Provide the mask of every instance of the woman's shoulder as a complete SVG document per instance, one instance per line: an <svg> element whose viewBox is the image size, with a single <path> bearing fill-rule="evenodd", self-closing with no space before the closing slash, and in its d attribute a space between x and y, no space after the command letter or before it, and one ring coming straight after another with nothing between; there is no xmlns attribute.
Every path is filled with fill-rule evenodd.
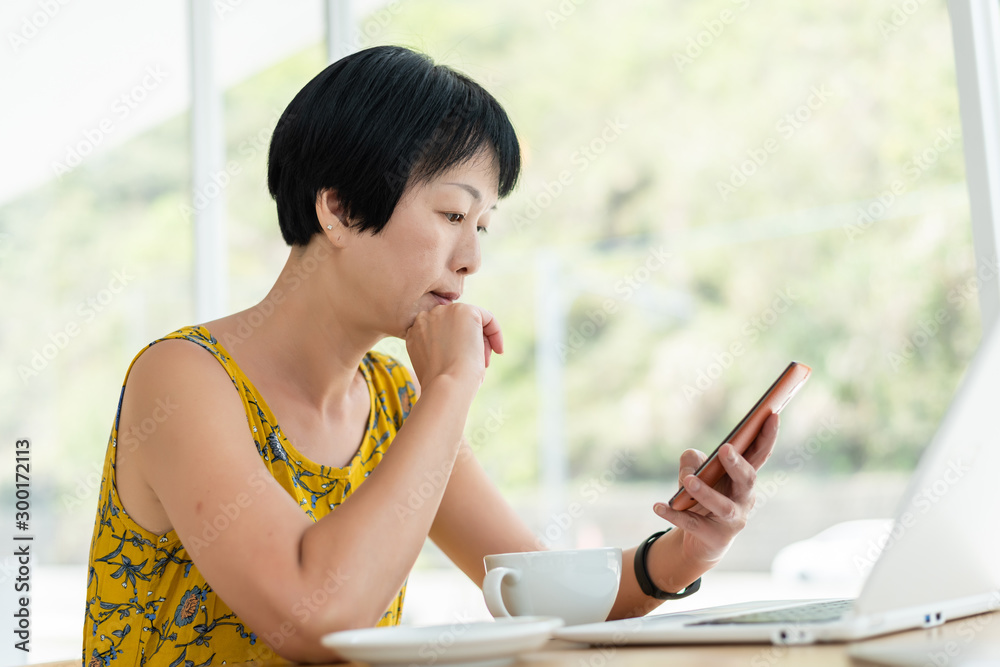
<svg viewBox="0 0 1000 667"><path fill-rule="evenodd" d="M155 347L163 343L172 342L167 347L172 350L183 349L196 351L199 347L217 357L220 361L228 362L229 358L221 344L203 325L193 325L180 328L167 334L150 343L147 348ZM177 345L172 343L186 341L195 345Z"/></svg>
<svg viewBox="0 0 1000 667"><path fill-rule="evenodd" d="M137 353L132 362L127 373L127 384L134 385L148 379L156 379L161 382L173 378L182 383L196 383L204 380L207 375L219 377L223 374L228 375L230 380L234 380L231 360L214 338L203 328L196 325L179 329L154 340Z"/></svg>

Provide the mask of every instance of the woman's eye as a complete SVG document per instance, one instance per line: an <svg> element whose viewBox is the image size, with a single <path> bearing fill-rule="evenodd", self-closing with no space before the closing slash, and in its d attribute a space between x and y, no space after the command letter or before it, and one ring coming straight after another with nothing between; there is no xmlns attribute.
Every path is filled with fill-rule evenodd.
<svg viewBox="0 0 1000 667"><path fill-rule="evenodd" d="M487 227L483 226L478 226L477 228L477 232L483 235L487 235L488 231Z"/></svg>
<svg viewBox="0 0 1000 667"><path fill-rule="evenodd" d="M466 215L459 213L446 213L445 215L448 220L453 223L459 223L463 221Z"/></svg>

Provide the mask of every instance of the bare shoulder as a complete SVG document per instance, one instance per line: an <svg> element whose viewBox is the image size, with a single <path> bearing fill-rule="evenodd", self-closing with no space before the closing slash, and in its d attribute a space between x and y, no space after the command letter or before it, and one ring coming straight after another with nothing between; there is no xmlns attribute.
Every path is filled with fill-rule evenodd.
<svg viewBox="0 0 1000 667"><path fill-rule="evenodd" d="M192 403L222 409L241 405L239 397L226 370L210 352L193 342L180 339L160 341L143 352L135 362L127 378L122 406L122 427L126 420L141 423L150 417L157 423L164 423L177 412L192 407Z"/></svg>
<svg viewBox="0 0 1000 667"><path fill-rule="evenodd" d="M135 362L129 376L129 381L137 375L142 375L150 370L166 370L177 364L183 364L190 370L200 367L202 371L217 370L223 377L228 377L224 369L208 350L191 340L178 338L159 341L146 349Z"/></svg>
<svg viewBox="0 0 1000 667"><path fill-rule="evenodd" d="M132 367L123 398L120 430L139 426L141 437L125 447L127 464L119 493L127 511L138 524L159 535L173 529L192 562L219 597L252 627L274 632L287 617L291 592L298 590L299 556L298 545L313 523L289 491L276 480L260 456L249 427L243 397L224 368L211 353L189 340L166 340L145 351ZM227 526L207 533L206 526L215 527L220 516ZM260 577L262 571L274 576Z"/></svg>
<svg viewBox="0 0 1000 667"><path fill-rule="evenodd" d="M183 466L195 463L185 458L182 447L176 445L178 432L202 429L209 415L216 415L234 429L245 429L245 421L239 396L225 370L209 351L190 341L173 339L159 342L145 350L134 363L127 379L119 418L116 459L117 492L126 511L139 525L157 535L168 533L173 527L145 472L155 449L172 448L171 455L165 460L174 465Z"/></svg>

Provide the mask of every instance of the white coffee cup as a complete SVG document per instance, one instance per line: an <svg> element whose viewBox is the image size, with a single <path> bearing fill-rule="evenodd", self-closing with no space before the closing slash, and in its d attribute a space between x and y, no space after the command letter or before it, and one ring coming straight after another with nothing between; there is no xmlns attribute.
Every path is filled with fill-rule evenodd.
<svg viewBox="0 0 1000 667"><path fill-rule="evenodd" d="M606 619L616 599L621 577L622 549L612 548L514 553L489 555L484 558L487 571L482 588L488 609L494 617L523 616L555 616L563 619L566 625L600 622Z"/></svg>

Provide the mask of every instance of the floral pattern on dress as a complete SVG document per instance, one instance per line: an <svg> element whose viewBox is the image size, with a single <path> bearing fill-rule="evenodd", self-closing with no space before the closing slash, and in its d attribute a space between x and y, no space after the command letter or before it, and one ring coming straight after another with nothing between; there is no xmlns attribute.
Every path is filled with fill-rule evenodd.
<svg viewBox="0 0 1000 667"><path fill-rule="evenodd" d="M233 612L205 580L173 529L160 537L144 529L129 517L118 498L115 479L115 457L124 383L106 453L89 561L82 658L82 667L117 667L149 665L197 667L255 660L282 662L270 645ZM283 434L276 419L255 388L214 337L203 327L186 327L150 344L170 339L186 339L209 351L227 371L243 402L249 431L265 467L313 521L318 521L339 506L376 467L408 414L416 395L407 369L394 359L373 351L364 357L360 369L368 383L372 404L367 433L351 462L342 469L325 466L303 457ZM406 589L405 583L377 625L398 625Z"/></svg>

